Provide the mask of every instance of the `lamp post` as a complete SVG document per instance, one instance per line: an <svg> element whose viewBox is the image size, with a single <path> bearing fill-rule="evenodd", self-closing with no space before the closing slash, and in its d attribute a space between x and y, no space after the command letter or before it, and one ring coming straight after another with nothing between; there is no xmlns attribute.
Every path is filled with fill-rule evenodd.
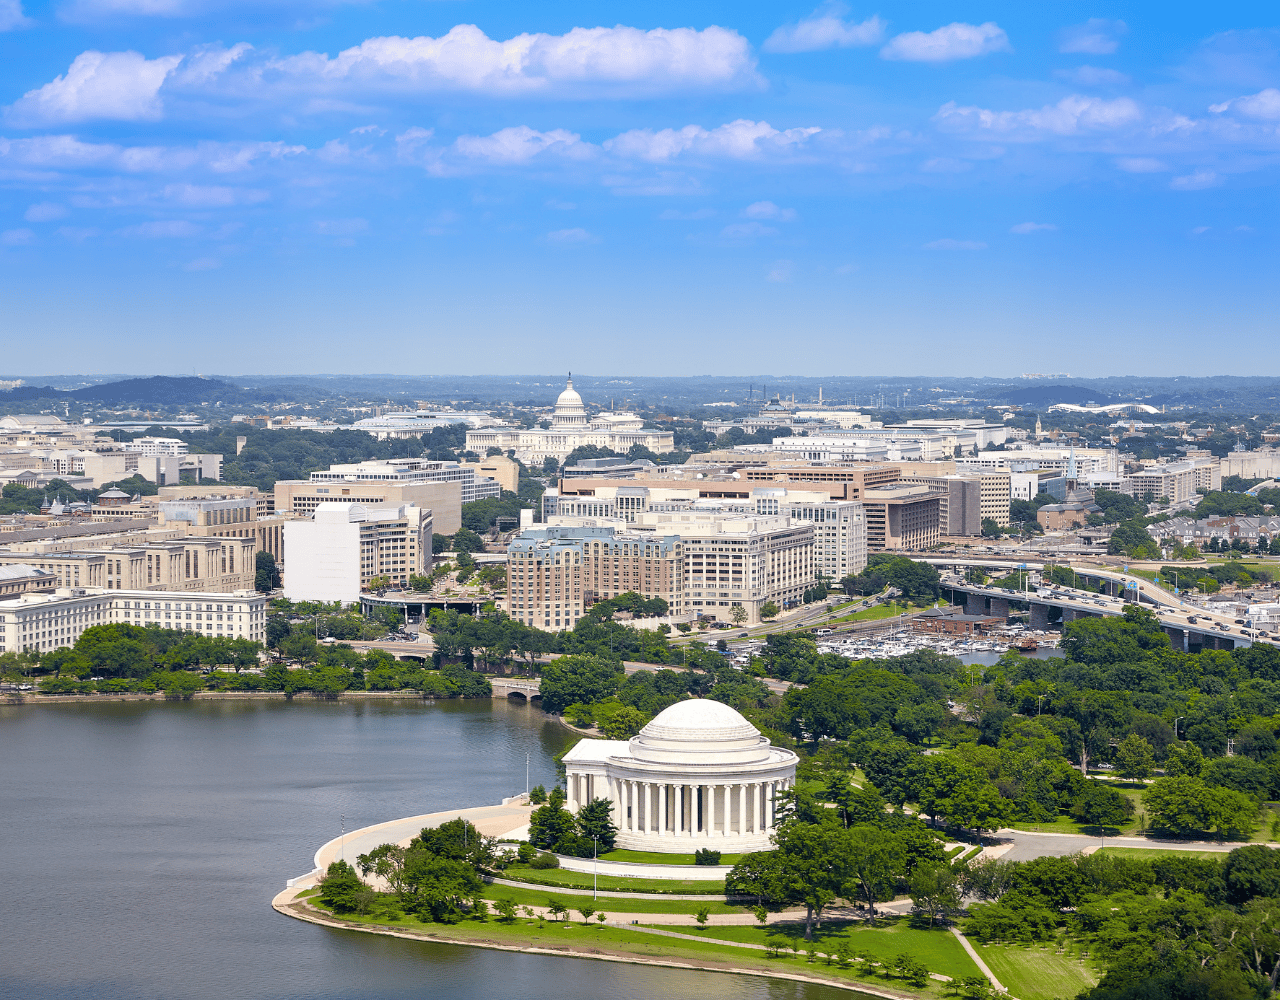
<svg viewBox="0 0 1280 1000"><path fill-rule="evenodd" d="M530 793L530 762L531 754L527 752L526 757L526 799Z"/></svg>
<svg viewBox="0 0 1280 1000"><path fill-rule="evenodd" d="M1178 722L1186 717L1175 717L1175 740L1179 739L1178 738Z"/></svg>
<svg viewBox="0 0 1280 1000"><path fill-rule="evenodd" d="M341 821L340 844L340 860L345 861L345 814L341 814Z"/></svg>
<svg viewBox="0 0 1280 1000"><path fill-rule="evenodd" d="M593 833L593 901L598 901L598 836Z"/></svg>

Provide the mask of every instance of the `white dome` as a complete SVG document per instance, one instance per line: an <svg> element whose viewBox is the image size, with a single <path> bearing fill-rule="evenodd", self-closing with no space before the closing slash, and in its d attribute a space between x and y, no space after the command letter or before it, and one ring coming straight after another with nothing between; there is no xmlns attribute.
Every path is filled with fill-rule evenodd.
<svg viewBox="0 0 1280 1000"><path fill-rule="evenodd" d="M579 393L573 388L572 379L570 378L567 383L567 388L558 396L556 404L557 409L564 407L583 407L583 401Z"/></svg>
<svg viewBox="0 0 1280 1000"><path fill-rule="evenodd" d="M688 699L668 707L644 727L630 742L631 757L650 762L700 765L749 764L768 761L772 749L769 741L737 711L720 702L708 699Z"/></svg>

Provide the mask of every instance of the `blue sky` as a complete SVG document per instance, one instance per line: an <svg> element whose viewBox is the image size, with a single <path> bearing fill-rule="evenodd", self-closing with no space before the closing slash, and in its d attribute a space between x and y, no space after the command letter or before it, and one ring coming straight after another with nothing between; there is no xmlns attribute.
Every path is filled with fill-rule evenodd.
<svg viewBox="0 0 1280 1000"><path fill-rule="evenodd" d="M1280 155L1280 17L1274 4L900 2L866 5L795 3L508 3L420 0L0 0L0 298L6 371L517 373L564 369L633 374L1018 374L1271 374L1280 358L1277 180Z"/></svg>

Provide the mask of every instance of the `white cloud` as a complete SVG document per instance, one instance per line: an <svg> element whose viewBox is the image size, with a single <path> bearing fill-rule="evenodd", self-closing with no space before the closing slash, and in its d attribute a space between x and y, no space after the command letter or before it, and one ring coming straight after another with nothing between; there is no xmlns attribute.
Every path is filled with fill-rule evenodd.
<svg viewBox="0 0 1280 1000"><path fill-rule="evenodd" d="M124 173L159 173L204 169L220 174L244 171L263 161L282 160L305 154L307 148L276 142L244 142L230 143L204 142L184 147L135 146L131 147L107 143L87 143L69 135L45 135L24 139L0 139L0 164L63 171L94 169L114 169Z"/></svg>
<svg viewBox="0 0 1280 1000"><path fill-rule="evenodd" d="M992 21L979 25L956 22L929 32L909 32L897 35L882 48L881 57L888 60L940 62L972 58L1000 51L1012 51L1005 31Z"/></svg>
<svg viewBox="0 0 1280 1000"><path fill-rule="evenodd" d="M699 126L689 125L679 130L667 129L656 132L646 129L628 131L603 143L604 150L623 158L661 162L687 153L698 156L749 159L772 153L791 152L804 145L811 136L822 130L815 127L778 130L766 123L740 119L709 131Z"/></svg>
<svg viewBox="0 0 1280 1000"><path fill-rule="evenodd" d="M313 229L319 236L350 237L366 232L369 228L366 219L354 218L323 220L317 220L313 225Z"/></svg>
<svg viewBox="0 0 1280 1000"><path fill-rule="evenodd" d="M28 207L24 214L24 219L29 222L44 222L51 221L65 217L69 213L63 205L49 202L35 203Z"/></svg>
<svg viewBox="0 0 1280 1000"><path fill-rule="evenodd" d="M585 244L599 242L599 239L581 227L576 227L549 232L545 235L546 240L551 243L561 245Z"/></svg>
<svg viewBox="0 0 1280 1000"><path fill-rule="evenodd" d="M940 129L952 132L992 132L1004 135L1034 137L1040 134L1070 135L1092 131L1108 131L1136 123L1141 117L1139 106L1129 98L1104 99L1073 94L1054 105L1018 111L994 111L971 106L962 108L953 101L943 105L934 118Z"/></svg>
<svg viewBox="0 0 1280 1000"><path fill-rule="evenodd" d="M749 44L738 32L714 26L700 31L690 28L644 30L620 25L612 28L574 28L563 35L523 34L502 42L490 38L475 25L457 25L444 36L407 38L396 36L371 38L330 58L322 53L308 52L271 61L268 69L288 80L308 84L349 84L364 87L408 86L416 93L431 89L460 90L497 94L545 94L551 91L567 91L594 98L611 94L684 92L690 89L719 89L758 85Z"/></svg>
<svg viewBox="0 0 1280 1000"><path fill-rule="evenodd" d="M350 131L351 134L372 134L380 137L386 133L386 130L372 124L352 128Z"/></svg>
<svg viewBox="0 0 1280 1000"><path fill-rule="evenodd" d="M258 203L268 199L268 193L262 190L238 188L223 186L206 186L182 183L167 185L163 193L167 201L198 208L216 208Z"/></svg>
<svg viewBox="0 0 1280 1000"><path fill-rule="evenodd" d="M1026 235L1041 231L1056 231L1058 227L1053 224L1046 223L1024 222L1011 227L1010 232L1015 234Z"/></svg>
<svg viewBox="0 0 1280 1000"><path fill-rule="evenodd" d="M760 201L752 204L743 209L740 214L745 218L754 219L768 219L780 221L789 221L794 220L796 214L794 209L780 207L770 201Z"/></svg>
<svg viewBox="0 0 1280 1000"><path fill-rule="evenodd" d="M778 230L756 221L730 224L722 229L720 235L722 239L734 242L748 242L761 238L778 235Z"/></svg>
<svg viewBox="0 0 1280 1000"><path fill-rule="evenodd" d="M783 260L775 261L766 275L766 280L775 283L783 283L790 282L792 278L794 270L794 264L792 260Z"/></svg>
<svg viewBox="0 0 1280 1000"><path fill-rule="evenodd" d="M22 228L20 229L13 229L0 232L0 245L11 246L25 245L34 241L35 234L31 229Z"/></svg>
<svg viewBox="0 0 1280 1000"><path fill-rule="evenodd" d="M929 173L948 174L963 173L972 169L973 163L948 157L937 157L924 161L920 167L921 172Z"/></svg>
<svg viewBox="0 0 1280 1000"><path fill-rule="evenodd" d="M1065 70L1057 70L1054 75L1058 78L1073 84L1086 87L1112 87L1125 86L1131 82L1130 77L1123 73L1112 69L1096 67L1089 65L1083 65L1073 69Z"/></svg>
<svg viewBox="0 0 1280 1000"><path fill-rule="evenodd" d="M1150 173L1165 172L1170 169L1165 163L1157 159L1149 157L1121 157L1116 162L1117 166L1123 171L1131 173Z"/></svg>
<svg viewBox="0 0 1280 1000"><path fill-rule="evenodd" d="M123 228L119 231L121 235L145 238L188 238L197 236L202 232L202 228L188 221L182 220L166 220L149 222Z"/></svg>
<svg viewBox="0 0 1280 1000"><path fill-rule="evenodd" d="M1118 38L1127 33L1127 26L1124 21L1092 18L1083 24L1070 27L1062 30L1059 51L1063 53L1078 53L1100 55L1112 54L1119 48Z"/></svg>
<svg viewBox="0 0 1280 1000"><path fill-rule="evenodd" d="M82 243L88 239L100 235L100 231L96 228L74 227L64 227L57 229L57 234L75 243Z"/></svg>
<svg viewBox="0 0 1280 1000"><path fill-rule="evenodd" d="M875 15L860 23L844 20L841 16L848 12L844 4L832 3L823 6L797 24L778 27L762 45L764 51L779 53L794 53L872 45L880 42L884 32L884 22Z"/></svg>
<svg viewBox="0 0 1280 1000"><path fill-rule="evenodd" d="M181 56L168 56L150 60L135 51L104 53L90 50L78 55L66 73L40 88L29 92L5 110L7 120L16 124L37 125L97 119L148 120L161 118L162 108L158 93L165 79L182 60Z"/></svg>
<svg viewBox="0 0 1280 1000"><path fill-rule="evenodd" d="M455 147L462 155L474 159L481 159L496 163L510 164L523 163L544 152L580 159L592 156L596 151L596 147L582 141L579 135L562 129L540 132L526 126L504 128L486 137L464 135L455 140Z"/></svg>
<svg viewBox="0 0 1280 1000"><path fill-rule="evenodd" d="M1191 174L1174 178L1169 185L1171 189L1186 191L1202 190L1216 186L1222 182L1222 178L1214 171L1206 169L1197 169Z"/></svg>
<svg viewBox="0 0 1280 1000"><path fill-rule="evenodd" d="M957 250L970 251L987 249L987 244L983 242L967 240L959 240L948 238L944 238L924 244L924 249L947 250Z"/></svg>
<svg viewBox="0 0 1280 1000"><path fill-rule="evenodd" d="M1204 233L1209 231L1211 227L1207 226L1199 226L1193 228L1190 232L1194 235L1200 235Z"/></svg>
<svg viewBox="0 0 1280 1000"><path fill-rule="evenodd" d="M1267 88L1256 94L1237 98L1226 102L1210 106L1209 111L1219 114L1230 111L1252 118L1270 121L1280 119L1280 90L1273 88Z"/></svg>
<svg viewBox="0 0 1280 1000"><path fill-rule="evenodd" d="M688 221L701 220L713 217L716 213L712 208L704 208L683 212L676 209L666 209L659 214L658 219L665 221Z"/></svg>
<svg viewBox="0 0 1280 1000"><path fill-rule="evenodd" d="M213 257L202 257L193 260L184 265L184 270L191 272L200 272L218 269L221 267L221 260Z"/></svg>
<svg viewBox="0 0 1280 1000"><path fill-rule="evenodd" d="M8 31L27 27L35 23L24 15L21 0L0 0L0 31Z"/></svg>

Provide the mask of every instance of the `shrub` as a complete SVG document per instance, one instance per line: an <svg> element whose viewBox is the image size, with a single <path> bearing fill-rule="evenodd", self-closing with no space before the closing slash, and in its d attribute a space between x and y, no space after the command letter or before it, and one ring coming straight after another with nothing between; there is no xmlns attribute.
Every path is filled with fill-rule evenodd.
<svg viewBox="0 0 1280 1000"><path fill-rule="evenodd" d="M529 800L532 805L543 805L547 800L547 793L543 785L539 784L531 789L529 795Z"/></svg>
<svg viewBox="0 0 1280 1000"><path fill-rule="evenodd" d="M531 864L537 857L538 853L535 847L531 844L526 842L520 844L517 849L517 860L520 864L527 865Z"/></svg>
<svg viewBox="0 0 1280 1000"><path fill-rule="evenodd" d="M721 852L708 848L701 848L694 853L695 865L715 866L720 864L722 855Z"/></svg>
<svg viewBox="0 0 1280 1000"><path fill-rule="evenodd" d="M529 864L530 868L542 870L547 869L555 869L560 867L560 863L558 859L555 855L548 853L539 853Z"/></svg>

